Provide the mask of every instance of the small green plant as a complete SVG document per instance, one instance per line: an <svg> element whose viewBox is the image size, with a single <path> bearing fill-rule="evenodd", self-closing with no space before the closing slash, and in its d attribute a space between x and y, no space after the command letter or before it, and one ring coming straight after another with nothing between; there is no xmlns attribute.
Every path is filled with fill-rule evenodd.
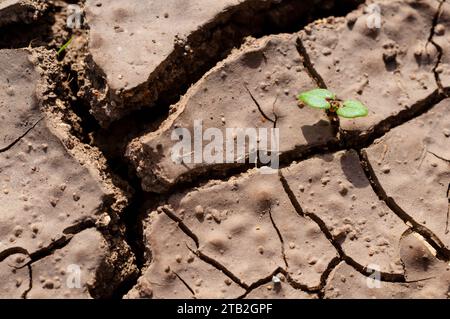
<svg viewBox="0 0 450 319"><path fill-rule="evenodd" d="M68 46L69 46L72 41L74 37L73 35L57 52L58 57Z"/></svg>
<svg viewBox="0 0 450 319"><path fill-rule="evenodd" d="M355 100L348 100L344 101L337 99L336 95L332 92L326 89L313 89L313 90L302 93L298 95L298 99L304 104L308 105L310 107L318 109L322 109L330 112L335 113L339 116L345 118L351 118L364 117L368 115L368 111L367 107L360 102Z"/></svg>

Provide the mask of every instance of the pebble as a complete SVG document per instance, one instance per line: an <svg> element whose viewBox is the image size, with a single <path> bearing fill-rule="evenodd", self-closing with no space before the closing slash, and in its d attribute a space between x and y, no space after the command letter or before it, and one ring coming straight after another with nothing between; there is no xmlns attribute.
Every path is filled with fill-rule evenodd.
<svg viewBox="0 0 450 319"><path fill-rule="evenodd" d="M448 129L444 129L443 132L444 136L446 137L450 137L450 130Z"/></svg>
<svg viewBox="0 0 450 319"><path fill-rule="evenodd" d="M390 171L390 166L386 165L384 166L383 166L381 170L384 174L388 174Z"/></svg>
<svg viewBox="0 0 450 319"><path fill-rule="evenodd" d="M192 263L194 261L195 257L192 253L190 253L187 258L187 262L190 263Z"/></svg>
<svg viewBox="0 0 450 319"><path fill-rule="evenodd" d="M340 185L339 186L339 193L343 196L344 196L348 193L348 189L342 184Z"/></svg>
<svg viewBox="0 0 450 319"><path fill-rule="evenodd" d="M197 205L194 210L195 210L195 215L200 218L204 216L204 210L202 206L201 205Z"/></svg>
<svg viewBox="0 0 450 319"><path fill-rule="evenodd" d="M444 35L445 31L445 26L442 24L437 24L435 27L435 31L436 35L440 36Z"/></svg>
<svg viewBox="0 0 450 319"><path fill-rule="evenodd" d="M79 201L80 200L80 196L76 193L73 193L73 200L75 201Z"/></svg>
<svg viewBox="0 0 450 319"><path fill-rule="evenodd" d="M9 86L6 90L7 95L12 96L16 95L15 94L14 89L10 87Z"/></svg>

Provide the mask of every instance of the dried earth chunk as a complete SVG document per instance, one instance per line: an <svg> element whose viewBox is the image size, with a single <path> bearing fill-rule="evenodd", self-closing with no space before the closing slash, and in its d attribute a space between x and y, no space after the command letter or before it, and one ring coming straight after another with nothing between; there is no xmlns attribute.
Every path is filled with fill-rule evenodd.
<svg viewBox="0 0 450 319"><path fill-rule="evenodd" d="M29 288L30 277L29 276L29 272L27 268L19 268L27 256L22 254L13 254L4 259L0 258L0 299L17 299L22 298L24 294Z"/></svg>
<svg viewBox="0 0 450 319"><path fill-rule="evenodd" d="M366 134L379 123L417 103L424 101L438 88L434 76L433 70L438 60L438 50L428 41L439 2L434 0L424 1L380 1L376 3L381 10L381 21L380 28L370 23L377 13L365 13L363 7L344 18L332 18L315 22L299 33L303 44L314 68L321 76L330 90L336 93L341 99L354 99L362 101L369 109L369 117L354 120L342 119L340 128Z"/></svg>
<svg viewBox="0 0 450 319"><path fill-rule="evenodd" d="M383 273L399 274L403 273L397 249L400 237L407 227L377 196L373 191L360 164L359 158L355 151L343 151L333 154L317 156L286 168L282 172L292 192L305 214L312 214L319 217L324 223L324 227L330 232L334 240L342 246L344 253L363 267L374 268L370 265L377 265Z"/></svg>
<svg viewBox="0 0 450 319"><path fill-rule="evenodd" d="M31 299L52 298L68 298L72 299L91 298L89 288L96 286L96 273L99 269L103 260L107 259L108 251L108 245L100 233L94 229L89 229L81 232L72 238L69 244L63 248L55 251L52 255L46 257L36 262L31 265L33 277L32 289L28 292L27 297Z"/></svg>
<svg viewBox="0 0 450 319"><path fill-rule="evenodd" d="M198 0L181 3L177 0L162 1L134 0L125 3L112 0L87 0L86 5L87 21L90 28L89 37L92 73L89 80L94 87L86 86L86 99L91 102L93 115L105 126L109 123L142 106L150 106L159 99L170 99L170 96L184 90L192 82L191 78L196 78L217 61L227 56L232 48L241 44L241 39L248 35L259 35L267 28L282 29L305 20L316 7L308 2L301 2L294 0L279 1L275 0L230 0L222 1ZM354 5L360 1L340 1L336 6ZM328 8L334 5L334 1L323 1Z"/></svg>
<svg viewBox="0 0 450 319"><path fill-rule="evenodd" d="M423 225L436 234L448 247L450 243L450 236L448 232L448 189L450 181L450 118L446 115L450 107L450 99L445 99L426 113L394 129L366 149L368 160L379 184L390 197L410 216L418 223Z"/></svg>
<svg viewBox="0 0 450 319"><path fill-rule="evenodd" d="M378 276L374 274L370 277L366 277L357 272L351 267L343 262L336 267L332 272L325 288L325 298L382 298L409 299L413 298L448 299L448 290L450 278L450 266L445 262L437 260L433 253L425 243L422 238L416 234L411 233L405 235L402 239L400 245L400 251L402 262L405 267L406 283L385 282L377 280Z"/></svg>
<svg viewBox="0 0 450 319"><path fill-rule="evenodd" d="M270 276L277 269L286 269L294 280L312 289L320 285L320 279L331 260L337 256L336 251L314 222L307 218L298 215L285 193L277 175L263 175L257 169L227 182L212 183L189 193L172 196L169 200L170 208L165 209L166 213L175 215L197 238L199 252L214 260L228 270L246 286L250 286L261 279Z"/></svg>
<svg viewBox="0 0 450 319"><path fill-rule="evenodd" d="M105 235L109 243L114 243L109 253L125 259L118 269L125 268L124 273L114 272L117 276L108 283L111 289L121 280L131 275L136 269L128 268L128 262L132 262L133 256L115 223L125 201L123 192L116 188L104 172L99 171L101 158L89 158L89 152L82 154L76 139L68 135L67 125L57 121L57 117L47 111L50 108L42 98L42 93L49 84L42 73L41 64L35 69L30 60L36 61L37 51L30 52L25 50L0 50L0 70L8 70L0 73L0 85L7 90L5 96L3 89L0 98L0 108L3 124L0 131L2 135L2 148L0 152L0 201L2 205L0 209L0 255L16 251L32 256L37 256L39 251L44 251L56 242L64 241L73 234L84 228L97 226L109 234L109 230L114 229L112 238ZM113 270L106 260L102 265L106 272ZM12 101L8 92L17 97Z"/></svg>
<svg viewBox="0 0 450 319"><path fill-rule="evenodd" d="M30 23L34 21L44 12L48 5L47 1L39 0L2 0L0 3L0 27L15 22Z"/></svg>
<svg viewBox="0 0 450 319"><path fill-rule="evenodd" d="M278 35L250 41L206 74L173 108L173 112L157 131L146 135L136 140L129 146L128 155L136 167L144 189L151 192L163 192L178 182L189 180L192 176L237 165L238 160L244 161L249 155L250 145L243 152L243 156L239 156L236 146L239 140L239 132L232 133L231 129L270 129L276 126L279 130L279 150L282 158L293 152L300 152L318 145L324 145L334 139L329 121L325 113L307 108L299 108L296 99L297 94L314 86L313 82L303 67L296 46L296 36L286 35ZM192 140L205 145L203 149L196 148L179 150L175 147L179 142L177 129L185 129L190 133ZM260 145L253 145L261 150L276 150L276 145L272 141L271 130L259 133ZM199 129L206 134L208 129L213 136L203 137L194 134L194 121L201 121L203 128ZM208 149L207 145L211 141L216 145L216 149ZM231 153L229 161L227 152ZM231 162L236 164L221 164Z"/></svg>
<svg viewBox="0 0 450 319"><path fill-rule="evenodd" d="M180 229L177 224L164 213L155 211L151 214L146 223L145 235L147 244L151 251L151 257L150 264L139 280L137 285L128 293L127 298L152 298L159 299L174 298L178 299L191 298L236 298L244 294L245 290L234 282L221 271L202 260L195 254L196 250L195 242Z"/></svg>

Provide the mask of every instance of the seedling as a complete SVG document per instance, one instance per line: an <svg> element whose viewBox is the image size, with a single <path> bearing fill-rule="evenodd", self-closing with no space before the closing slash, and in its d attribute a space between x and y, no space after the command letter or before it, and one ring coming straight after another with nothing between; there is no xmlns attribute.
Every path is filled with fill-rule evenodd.
<svg viewBox="0 0 450 319"><path fill-rule="evenodd" d="M341 117L346 118L351 118L364 117L368 115L368 111L367 107L360 102L356 100L349 100L343 101L338 99L334 93L328 90L319 88L299 94L298 99L303 103L313 108L320 109L334 113Z"/></svg>
<svg viewBox="0 0 450 319"><path fill-rule="evenodd" d="M58 57L68 46L69 46L72 41L74 37L72 36L57 52Z"/></svg>

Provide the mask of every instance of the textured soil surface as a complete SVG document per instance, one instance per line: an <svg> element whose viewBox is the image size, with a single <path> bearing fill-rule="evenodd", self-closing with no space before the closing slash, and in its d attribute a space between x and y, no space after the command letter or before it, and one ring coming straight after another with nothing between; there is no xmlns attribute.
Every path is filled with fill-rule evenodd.
<svg viewBox="0 0 450 319"><path fill-rule="evenodd" d="M437 0L376 0L381 13L381 28L370 28L368 6L375 1L214 0L131 0L80 0L81 28L70 28L66 23L77 1L0 0L0 203L0 298L284 298L301 299L334 298L450 298L450 2ZM214 129L225 136L228 128L279 129L279 169L266 175L260 158L251 163L251 150L234 155L232 164L203 161L180 164L173 160L174 131L182 127L194 132L194 121L202 123L203 130ZM370 110L366 118L336 121L334 116L297 104L297 93L319 87L331 89L342 99L360 99Z"/></svg>

